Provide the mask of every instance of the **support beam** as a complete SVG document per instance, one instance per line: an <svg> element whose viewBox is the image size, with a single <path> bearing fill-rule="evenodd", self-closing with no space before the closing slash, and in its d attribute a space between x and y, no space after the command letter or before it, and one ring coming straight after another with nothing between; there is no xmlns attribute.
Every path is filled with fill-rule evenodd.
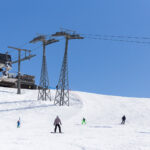
<svg viewBox="0 0 150 150"><path fill-rule="evenodd" d="M30 55L25 57L20 59L21 62L26 60L30 60L31 58L37 56L35 55ZM18 60L16 60L11 63L14 64L18 62Z"/></svg>
<svg viewBox="0 0 150 150"><path fill-rule="evenodd" d="M13 49L14 49L18 51L18 60L17 60L11 63L13 64L18 62L18 75L17 88L17 94L21 94L21 88L20 81L20 77L21 73L20 75L21 61L23 61L29 59L35 56L36 55L30 55L31 50L23 49L10 46L7 47ZM25 57L21 59L21 51L24 51L25 52L25 56L27 51L29 54L29 56L26 56Z"/></svg>

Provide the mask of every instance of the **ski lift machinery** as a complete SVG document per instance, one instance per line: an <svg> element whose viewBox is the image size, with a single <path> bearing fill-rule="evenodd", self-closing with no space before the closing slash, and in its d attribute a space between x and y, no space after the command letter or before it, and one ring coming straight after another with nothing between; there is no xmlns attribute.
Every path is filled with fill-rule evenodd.
<svg viewBox="0 0 150 150"><path fill-rule="evenodd" d="M6 53L7 54L0 53L0 72L4 71L3 70L4 67L6 70L7 71L9 71L12 67L11 55L9 55Z"/></svg>

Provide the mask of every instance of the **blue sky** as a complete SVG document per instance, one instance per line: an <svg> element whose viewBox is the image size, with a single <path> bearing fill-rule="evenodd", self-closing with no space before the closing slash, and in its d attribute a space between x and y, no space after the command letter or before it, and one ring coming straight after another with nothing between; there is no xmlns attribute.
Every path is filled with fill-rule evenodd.
<svg viewBox="0 0 150 150"><path fill-rule="evenodd" d="M39 34L43 34L50 35L60 30L60 28L65 28L77 31L77 33L82 34L116 35L125 36L150 37L150 23L149 19L150 9L149 10L150 0L128 0L124 1L118 0L57 0L54 1L50 0L12 0L14 1L6 0L4 1L0 0L0 48L1 52L9 51L14 60L18 53L6 47L10 46L29 49L33 50L32 53L38 55L29 61L22 62L21 67L21 72L24 73L34 75L36 76L36 83L39 83L42 59L42 47L39 47L41 43L33 44L28 44L29 41ZM85 91L103 94L114 95L137 97L150 97L150 44L141 44L133 43L98 40L85 38L84 40L73 40L69 41L68 53L69 59L69 82L71 90ZM59 41L61 42L50 45L46 47L47 61L49 78L51 87L55 87L58 81L65 45L65 40ZM12 72L17 72L17 65L14 64Z"/></svg>

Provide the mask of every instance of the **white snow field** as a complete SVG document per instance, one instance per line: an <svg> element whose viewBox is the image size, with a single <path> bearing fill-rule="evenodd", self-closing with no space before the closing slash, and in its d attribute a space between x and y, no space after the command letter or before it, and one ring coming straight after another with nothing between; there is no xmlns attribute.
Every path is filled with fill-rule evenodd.
<svg viewBox="0 0 150 150"><path fill-rule="evenodd" d="M16 89L8 88L4 88L0 87L0 149L3 150L150 150L150 99L146 98L133 98L113 96L108 96L88 93L82 92L77 92L71 91L70 96L70 107L65 106L61 107L55 106L54 107L53 102L49 102L37 101L38 90L23 90L21 95L16 95ZM55 129L53 125L54 119L58 114L62 122L62 131L65 133L59 134L60 133L55 134L49 133ZM125 126L120 124L122 115L126 115L127 118ZM16 123L19 117L21 118L21 127L19 128L16 127ZM84 116L87 121L87 125L81 125L81 121ZM52 90L51 92L53 99L55 95L55 90Z"/></svg>

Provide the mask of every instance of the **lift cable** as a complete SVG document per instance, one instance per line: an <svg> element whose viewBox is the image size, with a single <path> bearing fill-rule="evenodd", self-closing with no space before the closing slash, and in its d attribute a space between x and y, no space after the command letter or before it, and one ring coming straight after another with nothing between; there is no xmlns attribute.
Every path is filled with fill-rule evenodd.
<svg viewBox="0 0 150 150"><path fill-rule="evenodd" d="M84 34L80 33L80 35L92 37L101 37L105 38L103 37L108 38L122 38L126 39L124 38L129 39L133 39L146 40L150 40L150 37L145 37L131 36L127 36L113 35L108 35L94 34Z"/></svg>
<svg viewBox="0 0 150 150"><path fill-rule="evenodd" d="M112 41L125 42L131 43L144 44L150 44L150 41L145 41L131 40L120 39L106 38L96 37L92 37L84 36L84 38L97 40L101 40Z"/></svg>

